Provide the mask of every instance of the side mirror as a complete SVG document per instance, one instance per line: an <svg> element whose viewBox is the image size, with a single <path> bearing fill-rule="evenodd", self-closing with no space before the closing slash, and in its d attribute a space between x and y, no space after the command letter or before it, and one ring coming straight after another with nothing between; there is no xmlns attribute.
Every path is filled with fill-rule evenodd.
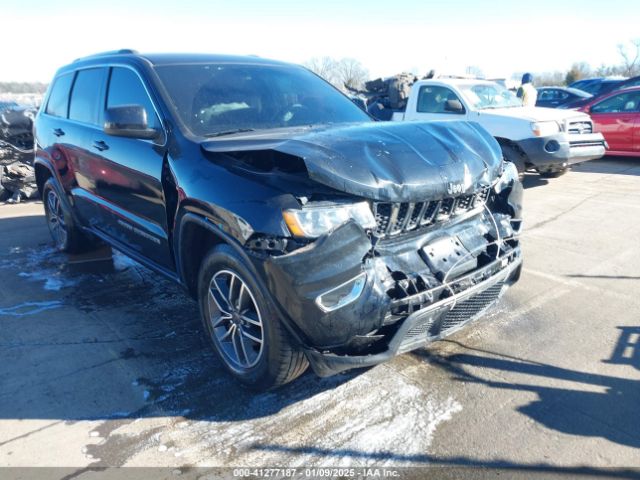
<svg viewBox="0 0 640 480"><path fill-rule="evenodd" d="M464 108L460 100L456 99L450 99L452 100L447 100L445 104L445 111L447 112L460 114L464 113Z"/></svg>
<svg viewBox="0 0 640 480"><path fill-rule="evenodd" d="M113 107L106 110L105 115L104 131L107 135L144 139L154 139L159 135L156 130L148 128L147 113L144 107L140 105L123 105L121 106Z"/></svg>

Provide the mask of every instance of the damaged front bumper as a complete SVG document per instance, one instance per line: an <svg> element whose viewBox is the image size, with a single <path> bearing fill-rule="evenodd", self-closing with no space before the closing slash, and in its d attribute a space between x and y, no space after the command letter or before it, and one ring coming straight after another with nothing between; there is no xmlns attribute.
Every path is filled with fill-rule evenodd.
<svg viewBox="0 0 640 480"><path fill-rule="evenodd" d="M382 239L373 237L352 220L313 242L288 254L263 257L256 264L274 300L287 317L315 372L322 377L353 368L377 364L395 355L412 350L452 332L479 316L499 298L507 287L518 279L522 260L519 239L522 186L517 181L501 193L494 190L488 202L425 228Z"/></svg>
<svg viewBox="0 0 640 480"><path fill-rule="evenodd" d="M314 371L320 376L328 376L351 369L373 366L386 361L395 356L422 347L428 342L437 340L458 330L468 323L478 318L498 301L507 288L519 278L522 261L518 250L518 255L504 268L489 278L464 291L435 303L408 316L390 338L386 349L378 353L358 355L343 355L306 347L305 352Z"/></svg>

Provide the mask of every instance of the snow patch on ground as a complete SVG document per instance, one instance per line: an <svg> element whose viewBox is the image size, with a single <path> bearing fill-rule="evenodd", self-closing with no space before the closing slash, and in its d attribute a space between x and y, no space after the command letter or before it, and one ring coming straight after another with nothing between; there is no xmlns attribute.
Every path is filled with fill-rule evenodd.
<svg viewBox="0 0 640 480"><path fill-rule="evenodd" d="M43 289L50 291L58 291L62 289L74 286L78 283L77 280L61 276L61 272L49 269L42 269L44 270L27 273L29 272L22 272L18 273L18 276L29 279L31 281L44 281Z"/></svg>
<svg viewBox="0 0 640 480"><path fill-rule="evenodd" d="M123 254L119 252L114 250L113 253L113 264L116 271L123 271L128 269L132 267L137 267L141 265L132 259Z"/></svg>
<svg viewBox="0 0 640 480"><path fill-rule="evenodd" d="M0 308L0 317L5 316L9 316L22 317L36 314L62 306L62 302L58 301L46 301L44 302L26 302L13 306L4 308Z"/></svg>
<svg viewBox="0 0 640 480"><path fill-rule="evenodd" d="M20 258L11 257L0 261L0 267L10 269L18 270L17 275L30 281L39 282L43 282L43 289L50 291L58 291L64 288L76 286L80 279L68 277L64 270L65 262L62 261L61 254L52 248L48 247L46 248L40 248L26 251L26 255ZM15 254L25 253L25 251L19 249L11 252Z"/></svg>
<svg viewBox="0 0 640 480"><path fill-rule="evenodd" d="M283 464L294 467L325 466L413 465L428 462L428 451L438 426L462 410L461 404L452 397L429 393L389 366L383 365L373 370L344 382L332 379L320 381L328 383L328 389L317 393L317 379L299 380L300 390L295 392L296 399L287 402L286 394L275 392L255 395L253 399L236 407L247 414L236 419L223 414L217 419L181 422L172 429L163 433L164 442L175 445L176 454L189 463L200 466L214 466L241 465L253 466ZM309 396L304 395L304 388L310 389Z"/></svg>

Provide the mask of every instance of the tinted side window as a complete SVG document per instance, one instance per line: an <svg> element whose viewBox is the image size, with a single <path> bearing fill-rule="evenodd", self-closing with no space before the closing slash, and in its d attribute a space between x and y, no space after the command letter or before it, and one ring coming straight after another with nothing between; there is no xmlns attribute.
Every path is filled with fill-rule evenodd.
<svg viewBox="0 0 640 480"><path fill-rule="evenodd" d="M69 99L69 94L73 78L73 74L66 74L59 77L54 81L47 105L46 109L46 113L55 116L67 118L68 103Z"/></svg>
<svg viewBox="0 0 640 480"><path fill-rule="evenodd" d="M73 87L69 112L69 118L78 121L95 125L99 125L102 113L101 102L105 73L106 69L100 68L96 68L78 71Z"/></svg>
<svg viewBox="0 0 640 480"><path fill-rule="evenodd" d="M628 112L640 111L640 93L634 92L629 93L619 94L607 99L593 106L591 110L592 113L605 113Z"/></svg>
<svg viewBox="0 0 640 480"><path fill-rule="evenodd" d="M112 70L109 85L109 90L107 98L107 108L125 105L141 105L145 108L147 115L147 119L149 128L160 128L160 124L150 99L140 79L136 73L128 68L114 67Z"/></svg>
<svg viewBox="0 0 640 480"><path fill-rule="evenodd" d="M445 87L437 86L424 86L420 88L417 104L417 111L421 113L453 113L446 108L446 102L449 100L459 100L456 94L451 90Z"/></svg>
<svg viewBox="0 0 640 480"><path fill-rule="evenodd" d="M545 101L549 101L554 99L555 94L554 90L543 90L541 91L540 91L538 96L538 100Z"/></svg>

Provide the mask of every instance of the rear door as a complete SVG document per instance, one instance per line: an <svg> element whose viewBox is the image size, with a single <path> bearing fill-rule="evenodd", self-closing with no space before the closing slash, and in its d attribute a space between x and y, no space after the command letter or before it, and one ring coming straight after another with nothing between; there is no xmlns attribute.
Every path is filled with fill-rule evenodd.
<svg viewBox="0 0 640 480"><path fill-rule="evenodd" d="M75 75L74 71L59 76L54 79L46 104L42 106L37 116L34 129L35 143L37 150L37 155L50 158L55 167L63 186L68 192L75 182L74 175L68 160L75 130L67 125L69 97Z"/></svg>
<svg viewBox="0 0 640 480"><path fill-rule="evenodd" d="M637 138L637 126L638 113L640 110L640 92L635 91L633 92L622 92L608 97L592 106L590 110L590 114L597 131L601 132L604 136L609 146L609 150L621 152L630 152L637 151L634 147L634 138Z"/></svg>
<svg viewBox="0 0 640 480"><path fill-rule="evenodd" d="M103 212L98 208L94 198L96 187L96 173L101 168L94 154L94 150L90 142L91 135L100 128L102 117L101 103L104 96L108 69L104 67L93 67L79 70L76 72L71 91L68 110L68 118L63 129L62 141L66 157L73 175L72 193L75 201L75 209L85 224L92 226L101 222Z"/></svg>

